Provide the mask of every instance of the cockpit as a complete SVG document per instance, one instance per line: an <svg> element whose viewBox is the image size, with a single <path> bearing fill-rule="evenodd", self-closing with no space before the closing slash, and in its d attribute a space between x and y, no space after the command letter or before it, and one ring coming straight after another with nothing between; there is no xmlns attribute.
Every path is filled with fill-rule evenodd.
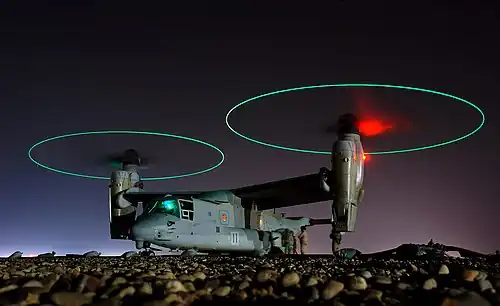
<svg viewBox="0 0 500 306"><path fill-rule="evenodd" d="M194 221L194 205L192 199L183 199L175 197L167 197L165 198L156 200L152 202L146 207L145 212L147 214L160 213L174 216L180 219Z"/></svg>

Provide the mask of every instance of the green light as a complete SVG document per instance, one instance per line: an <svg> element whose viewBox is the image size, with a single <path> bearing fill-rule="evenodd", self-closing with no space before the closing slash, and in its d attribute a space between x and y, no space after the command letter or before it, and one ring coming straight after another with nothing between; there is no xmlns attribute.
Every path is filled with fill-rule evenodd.
<svg viewBox="0 0 500 306"><path fill-rule="evenodd" d="M176 202L172 200L166 200L162 202L162 206L167 210L173 210L175 208L176 204Z"/></svg>
<svg viewBox="0 0 500 306"><path fill-rule="evenodd" d="M37 142L29 149L28 154L31 161L37 165L45 169L62 174L67 175L85 178L96 179L109 180L109 177L97 176L78 173L71 172L53 168L43 164L35 160L32 155L32 151L37 147L45 143L56 140L71 137L104 134L131 134L153 136L169 137L188 141L198 143L211 148L218 152L220 155L220 159L217 164L203 170L189 173L171 176L153 177L140 178L141 180L148 181L152 181L174 179L197 175L211 171L219 167L224 162L225 156L222 150L211 144L200 140L184 136L155 132L139 131L118 130L114 131L96 131L82 132L62 135L53 137Z"/></svg>
<svg viewBox="0 0 500 306"><path fill-rule="evenodd" d="M148 210L148 214L155 213L164 213L173 215L178 216L178 208L177 201L172 199L168 199L170 200L156 201L155 201L151 208Z"/></svg>
<svg viewBox="0 0 500 306"><path fill-rule="evenodd" d="M355 83L351 84L335 84L315 85L284 89L262 94L248 99L241 102L236 105L229 110L226 115L226 125L235 134L249 141L262 145L278 149L304 153L330 155L331 151L324 151L304 149L282 146L257 140L242 134L234 129L229 122L229 116L238 108L253 101L266 97L285 93L289 92L332 87L374 87L399 89L429 93L450 98L466 104L470 106L480 113L482 119L479 125L470 132L454 139L441 142L425 146L387 151L367 152L364 154L371 155L378 155L404 153L426 150L444 146L463 140L479 131L483 126L485 122L485 116L482 110L476 105L471 102L459 97L449 94L432 90L414 87L394 85L376 84L366 84Z"/></svg>

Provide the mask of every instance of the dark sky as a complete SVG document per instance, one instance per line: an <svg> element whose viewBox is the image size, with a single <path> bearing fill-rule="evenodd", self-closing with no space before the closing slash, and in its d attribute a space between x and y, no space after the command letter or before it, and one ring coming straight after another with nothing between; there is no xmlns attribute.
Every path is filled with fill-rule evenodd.
<svg viewBox="0 0 500 306"><path fill-rule="evenodd" d="M500 12L494 7L461 7L365 5L363 1L331 1L337 4L291 7L254 4L238 7L194 5L153 7L102 1L96 6L46 6L44 1L4 1L0 9L0 68L0 132L4 141L0 152L3 162L1 182L0 255L21 249L27 254L54 250L60 254L98 249L104 253L119 253L133 248L133 242L109 240L107 181L69 177L46 171L31 163L26 153L31 145L44 138L71 132L125 129L148 130L185 135L207 141L225 150L226 162L214 172L190 178L145 184L147 191L197 190L230 188L317 172L321 166L330 166L328 156L286 152L249 143L228 131L224 121L225 113L235 104L252 96L277 89L316 84L363 82L409 85L449 92L478 104L488 117L483 130L463 142L425 152L373 157L367 162L365 199L359 215L356 233L345 235L345 245L370 252L410 242L436 241L487 252L500 248L500 238L495 233L500 212L498 198L499 110L498 101ZM470 106L427 94L383 89L358 90L352 89L323 89L268 98L237 110L231 119L235 127L253 137L296 147L329 150L334 137L322 131L337 115L363 105L365 113L403 122L387 134L365 141L366 150L387 150L430 144L462 135L479 124L481 118ZM198 145L157 137L91 136L51 142L35 150L35 157L54 167L106 176L109 170L96 162L100 156L136 146L137 150L160 161L143 175L170 175L199 169L217 162L217 153ZM328 202L286 209L289 216L330 217ZM311 253L329 252L328 227L311 228Z"/></svg>

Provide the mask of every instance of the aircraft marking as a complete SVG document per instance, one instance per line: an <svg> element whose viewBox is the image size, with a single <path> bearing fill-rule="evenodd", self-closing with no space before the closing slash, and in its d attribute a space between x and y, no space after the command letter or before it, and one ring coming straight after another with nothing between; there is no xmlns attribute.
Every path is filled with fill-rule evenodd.
<svg viewBox="0 0 500 306"><path fill-rule="evenodd" d="M238 245L239 243L239 233L237 232L231 232L231 234L230 241L232 245Z"/></svg>
<svg viewBox="0 0 500 306"><path fill-rule="evenodd" d="M229 223L229 212L226 210L220 210L219 213L219 219L221 224L224 225L228 225Z"/></svg>

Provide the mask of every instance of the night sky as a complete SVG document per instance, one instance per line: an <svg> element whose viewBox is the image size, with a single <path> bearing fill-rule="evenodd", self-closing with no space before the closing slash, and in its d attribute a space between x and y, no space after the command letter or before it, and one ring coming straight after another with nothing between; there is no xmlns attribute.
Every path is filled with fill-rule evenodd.
<svg viewBox="0 0 500 306"><path fill-rule="evenodd" d="M1 158L3 162L1 179L0 256L20 249L26 254L55 251L59 254L79 253L94 249L110 255L134 249L133 242L109 240L107 181L68 177L39 168L28 159L27 151L33 143L48 137L74 132L118 129L166 132L197 138L219 146L226 154L226 162L213 172L189 178L159 182L144 182L147 191L204 190L233 188L317 172L322 165L330 167L329 156L280 151L250 143L230 132L225 123L225 113L239 101L273 90L308 85L342 83L378 83L408 85L438 90L459 96L478 104L486 114L486 124L479 133L460 143L430 151L386 156L372 156L367 162L365 185L366 195L358 216L357 232L345 235L344 245L368 252L394 247L402 243L435 241L489 253L500 248L500 239L497 233L500 208L498 199L499 109L498 102L500 13L493 7L464 7L364 5L364 1L339 1L329 7L319 5L291 7L254 4L238 7L196 5L151 7L99 0L100 5L73 6L46 6L44 1L2 1L0 25L0 105ZM286 94L261 100L238 109L231 118L234 127L252 137L277 144L327 151L335 137L323 131L341 112L356 111L360 116L381 118L395 126L382 136L365 138L366 151L398 149L431 144L466 134L480 123L481 117L473 108L447 98L399 90L381 89L329 88ZM143 172L143 176L170 175L199 170L217 162L217 152L199 145L155 137L113 135L81 137L57 141L37 148L33 155L40 161L57 168L107 177L111 169L98 163L102 156L132 147L155 160L155 168ZM281 210L289 215L329 219L330 203L320 203ZM309 229L311 253L330 252L329 227L320 226Z"/></svg>

